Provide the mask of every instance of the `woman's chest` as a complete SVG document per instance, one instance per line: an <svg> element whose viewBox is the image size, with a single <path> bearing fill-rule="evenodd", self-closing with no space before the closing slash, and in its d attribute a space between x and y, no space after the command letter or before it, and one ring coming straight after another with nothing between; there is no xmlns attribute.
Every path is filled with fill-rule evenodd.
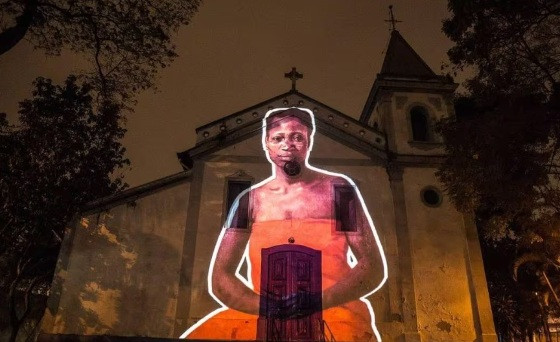
<svg viewBox="0 0 560 342"><path fill-rule="evenodd" d="M327 191L300 191L291 193L277 194L267 194L266 200L260 199L253 208L253 217L254 221L262 221L292 219L331 219L333 216L333 202L331 193Z"/></svg>
<svg viewBox="0 0 560 342"><path fill-rule="evenodd" d="M321 250L342 251L346 245L346 240L344 235L335 231L334 220L315 219L301 220L291 220L271 221L255 223L252 228L250 241L252 246L259 249L274 246L286 244L292 244L303 245L314 249Z"/></svg>

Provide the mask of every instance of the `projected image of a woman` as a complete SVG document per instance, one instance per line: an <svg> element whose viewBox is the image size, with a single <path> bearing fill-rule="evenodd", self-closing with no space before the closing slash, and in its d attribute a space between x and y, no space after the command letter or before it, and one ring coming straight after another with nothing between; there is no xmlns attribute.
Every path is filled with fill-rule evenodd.
<svg viewBox="0 0 560 342"><path fill-rule="evenodd" d="M387 279L387 265L377 232L360 193L351 179L344 175L309 166L308 159L313 146L315 125L313 113L304 107L270 110L263 121L263 148L272 168L272 175L241 194L234 203L219 237L211 260L208 281L209 293L222 307L206 316L181 336L191 339L284 341L319 341L332 337L339 341L381 341L380 336L375 326L373 309L366 297L378 290ZM248 271L245 278L240 273L242 261L246 263Z"/></svg>

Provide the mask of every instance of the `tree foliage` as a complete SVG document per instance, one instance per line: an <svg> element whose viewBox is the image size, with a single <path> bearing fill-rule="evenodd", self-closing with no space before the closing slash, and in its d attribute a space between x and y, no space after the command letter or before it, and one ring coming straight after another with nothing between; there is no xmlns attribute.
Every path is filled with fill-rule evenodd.
<svg viewBox="0 0 560 342"><path fill-rule="evenodd" d="M551 186L551 180L556 179L555 157L557 153L555 143L551 143L552 133L550 127L555 120L556 113L547 106L530 97L505 97L484 105L476 101L473 94L473 98L459 98L456 103L456 117L442 120L440 126L445 139L448 158L438 172L440 179L444 182L451 197L460 209L467 211L476 211L486 219L484 232L487 237L500 238L505 236L507 223L512 220L522 220L526 223L538 220L552 219L560 206L559 198L553 196L557 190ZM518 227L515 232L522 233L523 227Z"/></svg>
<svg viewBox="0 0 560 342"><path fill-rule="evenodd" d="M515 239L506 237L495 243L491 243L482 240L482 247L485 254L485 267L492 271L486 272L495 320L496 327L503 341L525 341L536 333L543 332L542 328L546 323L549 314L559 313L557 305L549 305L549 299L547 286L537 274L538 268L545 264L540 262L540 255L534 254L539 257L530 261L518 259L519 263L513 265L511 256L516 254L519 246ZM549 275L553 281L558 281L558 272L552 269Z"/></svg>
<svg viewBox="0 0 560 342"><path fill-rule="evenodd" d="M453 201L461 210L476 213L479 230L484 238L485 261L496 326L504 340L525 339L537 331L546 332L548 313L556 313L559 306L549 300L557 292L560 249L560 183L560 160L558 154L560 144L560 0L448 0L451 17L443 22L443 31L456 45L447 52L456 70L473 66L475 74L465 82L466 94L456 100L456 116L442 120L437 127L445 139L448 158L438 172L438 177L444 184ZM552 282L551 286L544 286L543 277ZM514 278L513 270L524 276ZM539 257L527 259L527 255Z"/></svg>
<svg viewBox="0 0 560 342"><path fill-rule="evenodd" d="M134 0L72 0L68 1L54 0L0 0L0 55L10 50L24 38L36 48L44 50L47 54L57 55L64 49L83 55L91 61L92 68L89 72L90 82L103 92L115 92L127 100L139 90L152 87L155 74L160 68L168 66L177 55L171 38L182 25L187 25L199 6L200 0L181 1L177 0L138 1Z"/></svg>
<svg viewBox="0 0 560 342"><path fill-rule="evenodd" d="M478 95L484 94L491 97L496 94L539 94L545 96L550 96L559 82L560 72L560 0L450 0L447 5L453 17L444 21L443 29L446 34L456 45L448 51L450 59L457 67L476 66L477 75L467 83L469 90L477 90Z"/></svg>
<svg viewBox="0 0 560 342"><path fill-rule="evenodd" d="M29 302L47 290L53 275L58 250L66 225L81 206L90 201L123 189L126 185L117 171L128 164L120 140L126 131L119 125L122 107L108 102L97 104L91 84L77 82L76 77L71 76L61 85L55 85L49 79L38 78L34 84L33 98L20 102L20 127L12 127L4 118L0 123L0 171L0 233L3 238L0 242L0 271L3 275L0 281L2 317L9 317L9 322L4 322L4 328L12 326L12 340L33 309Z"/></svg>

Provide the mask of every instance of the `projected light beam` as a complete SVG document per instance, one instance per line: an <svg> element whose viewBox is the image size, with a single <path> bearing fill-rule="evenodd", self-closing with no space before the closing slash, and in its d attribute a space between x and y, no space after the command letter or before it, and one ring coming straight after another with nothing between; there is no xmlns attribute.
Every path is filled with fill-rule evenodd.
<svg viewBox="0 0 560 342"><path fill-rule="evenodd" d="M266 193L265 188L278 182L279 175L277 173L279 169L289 177L297 177L300 171L313 172L315 179L332 179L339 183L344 182L353 188L355 196L359 203L358 211L365 217L367 229L371 231L362 235L372 236L381 260L382 270L376 270L382 273L381 279L371 290L356 297L365 305L371 319L371 329L377 340L381 342L381 337L375 325L375 317L373 308L367 297L376 292L384 285L388 276L387 261L379 237L361 194L353 181L346 175L325 170L310 165L308 159L313 149L316 130L315 120L313 112L306 108L290 107L292 108L279 108L268 111L263 119L262 144L265 155L271 166L271 176L247 189L240 194L233 203L225 223L218 237L210 262L208 277L208 293L221 307L211 312L184 332L179 338L186 338L205 329L198 330L214 318L230 309L214 292L213 278L220 248L236 214L238 213L240 200L243 196L250 196L255 193ZM273 121L276 114L295 109L308 114L311 128L308 138L307 146L303 146L302 142L308 137L302 137L298 130L292 131L287 122L272 121L275 126L280 126L278 136L271 137L267 141L269 129L266 124L271 117ZM236 265L235 278L249 289L260 292L260 288L255 288L255 280L260 285L260 279L254 279L253 272L260 272L260 268L255 270L251 256L251 243L259 239L255 236L251 236L243 247L243 255ZM363 253L356 255L350 245L343 244L340 246L346 246L342 256L330 254L335 253L328 250L323 250L324 258L330 258L334 260L343 259L351 273L369 257ZM304 169L290 174L294 169L293 164L286 170L286 163L297 159L297 152L305 150L304 163ZM275 144L289 144L296 147L287 147L283 145L282 153L274 149L274 156L271 158L271 148L277 148ZM287 160L282 169L278 168L280 160ZM247 274L241 274L244 262L247 266ZM324 270L323 279L332 276ZM261 260L255 259L257 254L253 253L253 260L260 264ZM347 311L347 305L342 303L340 307ZM297 236L295 243L300 243L301 239ZM333 241L341 240L334 235ZM266 213L259 213L264 217L268 217ZM196 338L205 338L205 336L197 335ZM337 336L337 331L333 331L333 335ZM329 198L325 194L322 199ZM249 234L257 234L253 232Z"/></svg>

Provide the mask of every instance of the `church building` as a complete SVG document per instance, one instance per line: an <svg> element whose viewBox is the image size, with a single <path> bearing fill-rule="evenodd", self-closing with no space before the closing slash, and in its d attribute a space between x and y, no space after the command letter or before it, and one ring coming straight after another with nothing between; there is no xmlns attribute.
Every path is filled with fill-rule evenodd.
<svg viewBox="0 0 560 342"><path fill-rule="evenodd" d="M303 76L294 69L285 75L293 81L291 90L197 128L196 145L176 155L184 171L90 203L67 227L38 341L166 341L175 339L249 341L400 341L404 342L497 341L476 227L472 215L457 212L434 173L445 158L442 140L433 128L438 119L454 115L453 98L457 85L451 79L435 74L396 29L392 31L382 67L375 79L360 116L350 116L296 90L296 81ZM313 174L315 185L304 188L272 186L280 176L288 180L300 174ZM308 197L326 182L334 184L325 196ZM249 244L259 239L265 246L254 259ZM331 217L313 216L322 209L321 203L330 204ZM304 162L291 164L300 148L307 154ZM273 144L289 144L294 145L276 154ZM231 261L234 267L231 278L221 273ZM292 196L288 201L277 193L288 188ZM266 230L258 227L274 221ZM290 112L301 116L292 121Z"/></svg>

